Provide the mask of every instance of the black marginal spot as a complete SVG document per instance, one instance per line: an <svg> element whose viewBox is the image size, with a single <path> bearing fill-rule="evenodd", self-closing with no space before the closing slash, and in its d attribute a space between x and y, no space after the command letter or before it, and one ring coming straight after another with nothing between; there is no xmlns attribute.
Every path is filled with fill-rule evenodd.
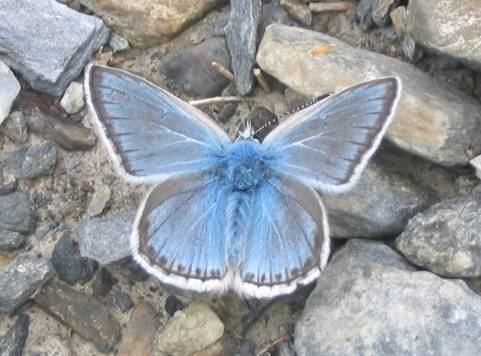
<svg viewBox="0 0 481 356"><path fill-rule="evenodd" d="M185 267L179 264L177 267L177 271L180 273L182 273L185 269Z"/></svg>
<svg viewBox="0 0 481 356"><path fill-rule="evenodd" d="M161 256L159 260L161 266L162 266L166 265L168 261L166 257L165 256Z"/></svg>
<svg viewBox="0 0 481 356"><path fill-rule="evenodd" d="M279 273L275 275L275 278L276 282L280 282L282 278L282 274Z"/></svg>
<svg viewBox="0 0 481 356"><path fill-rule="evenodd" d="M195 271L195 275L198 277L200 277L202 272L200 268L196 268Z"/></svg>
<svg viewBox="0 0 481 356"><path fill-rule="evenodd" d="M291 271L291 275L293 276L297 276L299 273L299 269L297 268L293 268Z"/></svg>

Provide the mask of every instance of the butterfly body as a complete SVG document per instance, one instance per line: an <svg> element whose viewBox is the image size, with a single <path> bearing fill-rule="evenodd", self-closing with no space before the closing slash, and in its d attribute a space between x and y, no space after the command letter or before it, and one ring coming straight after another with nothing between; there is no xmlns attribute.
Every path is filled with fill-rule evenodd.
<svg viewBox="0 0 481 356"><path fill-rule="evenodd" d="M397 78L386 78L363 83L316 102L284 120L259 143L245 135L233 142L222 129L203 113L162 89L130 73L102 66L92 66L87 70L86 81L87 101L93 114L93 123L120 175L133 183L154 184L139 208L130 239L133 257L138 263L162 282L187 290L222 293L231 290L243 296L261 298L291 293L300 285L310 283L318 277L327 262L330 248L327 215L318 192L334 194L347 191L355 184L368 161L378 146L392 118L399 97L400 83Z"/></svg>

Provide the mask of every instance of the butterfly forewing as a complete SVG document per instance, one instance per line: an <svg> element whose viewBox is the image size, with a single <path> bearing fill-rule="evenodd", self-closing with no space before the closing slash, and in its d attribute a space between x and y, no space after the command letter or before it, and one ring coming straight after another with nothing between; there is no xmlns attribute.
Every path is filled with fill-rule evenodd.
<svg viewBox="0 0 481 356"><path fill-rule="evenodd" d="M86 83L88 103L95 115L94 122L97 131L107 147L119 171L130 181L141 182L156 180L174 174L208 168L212 162L210 159L215 152L231 142L227 134L203 113L158 87L132 74L119 70L101 66L91 66L87 71Z"/></svg>
<svg viewBox="0 0 481 356"><path fill-rule="evenodd" d="M263 143L278 154L281 162L275 169L280 173L298 177L304 182L323 192L339 193L350 189L358 179L367 162L378 146L392 118L399 95L400 83L397 78L387 78L366 82L352 87L329 97L289 117L269 134Z"/></svg>

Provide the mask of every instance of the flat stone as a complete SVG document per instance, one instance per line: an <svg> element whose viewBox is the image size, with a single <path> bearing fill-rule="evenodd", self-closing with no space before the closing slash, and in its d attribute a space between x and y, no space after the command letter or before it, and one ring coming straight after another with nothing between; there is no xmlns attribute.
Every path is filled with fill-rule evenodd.
<svg viewBox="0 0 481 356"><path fill-rule="evenodd" d="M94 131L78 124L46 114L39 110L37 109L27 114L27 123L30 131L46 139L55 141L57 143L63 148L68 151L87 150L95 146L96 142L96 137Z"/></svg>
<svg viewBox="0 0 481 356"><path fill-rule="evenodd" d="M67 113L72 114L79 112L85 105L83 84L76 82L71 82L67 88L60 102L60 104L64 109Z"/></svg>
<svg viewBox="0 0 481 356"><path fill-rule="evenodd" d="M91 280L98 268L97 262L91 259L85 257L81 257L79 251L78 246L72 239L67 236L63 236L56 244L53 251L51 261L59 279L71 285L73 285L79 282L83 284Z"/></svg>
<svg viewBox="0 0 481 356"><path fill-rule="evenodd" d="M82 256L91 258L97 260L100 264L105 265L119 261L131 255L129 239L133 223L135 217L135 213L131 211L114 214L107 218L92 218L84 221L80 224L79 231L79 238L80 252Z"/></svg>
<svg viewBox="0 0 481 356"><path fill-rule="evenodd" d="M80 74L95 51L108 40L108 30L99 19L77 12L53 0L25 0L20 2L15 0L0 0L0 59L4 60L11 68L20 73L33 89L57 96L61 95L69 83Z"/></svg>
<svg viewBox="0 0 481 356"><path fill-rule="evenodd" d="M212 62L217 62L229 70L231 60L225 39L221 37L214 37L206 40L195 46L182 50L174 52L163 59L160 69L167 77L182 87L185 92L194 96L207 97L219 95L225 87L229 84L229 80L223 76L212 66Z"/></svg>
<svg viewBox="0 0 481 356"><path fill-rule="evenodd" d="M16 111L11 113L5 120L0 128L1 132L8 137L13 141L17 143L23 143L27 142L28 132L26 119L24 115L21 111Z"/></svg>
<svg viewBox="0 0 481 356"><path fill-rule="evenodd" d="M0 60L0 126L5 118L9 115L11 107L13 103L20 91L20 85L18 81L12 72L6 64ZM2 47L0 41L0 49ZM0 19L1 17L1 11L0 13Z"/></svg>
<svg viewBox="0 0 481 356"><path fill-rule="evenodd" d="M133 2L126 2L122 0L108 0L99 2L94 0L80 0L80 2L102 18L106 23L110 27L118 34L126 39L135 47L151 47L166 42L194 22L200 19L208 12L224 2L224 0L179 0L175 1L163 0L141 0Z"/></svg>
<svg viewBox="0 0 481 356"><path fill-rule="evenodd" d="M164 330L157 339L156 350L162 352L175 356L189 355L193 353L204 349L213 344L223 335L224 329L223 323L207 304L199 302L192 302L186 309L178 311L166 326Z"/></svg>
<svg viewBox="0 0 481 356"><path fill-rule="evenodd" d="M351 240L334 255L321 276L314 291L307 301L303 313L296 326L295 348L299 356L312 355L478 355L481 351L479 341L481 334L481 299L460 280L445 280L429 272L416 271L391 249L381 243Z"/></svg>
<svg viewBox="0 0 481 356"><path fill-rule="evenodd" d="M472 67L477 70L481 70L481 48L479 40L479 33L481 33L481 9L479 2L475 0L448 0L444 1L430 0L413 0L409 2L407 10L407 31L417 44L443 55L449 56Z"/></svg>
<svg viewBox="0 0 481 356"><path fill-rule="evenodd" d="M120 323L114 318L108 309L96 299L90 296L76 291L66 286L59 283L51 283L45 286L35 298L35 302L47 312L85 339L95 344L98 349L103 352L110 352L120 339L121 333Z"/></svg>
<svg viewBox="0 0 481 356"><path fill-rule="evenodd" d="M0 232L0 250L6 251L10 251L18 248L24 243L25 239L25 235L16 232L5 230L1 231Z"/></svg>
<svg viewBox="0 0 481 356"><path fill-rule="evenodd" d="M20 314L12 327L8 330L6 334L0 337L0 355L9 356L22 356L24 347L29 331L30 319L28 315L24 314Z"/></svg>
<svg viewBox="0 0 481 356"><path fill-rule="evenodd" d="M467 278L481 277L481 193L471 195L467 195L447 200L435 205L411 219L403 232L396 240L395 246L407 259L413 263L443 276Z"/></svg>
<svg viewBox="0 0 481 356"><path fill-rule="evenodd" d="M95 191L89 203L87 210L88 215L92 217L99 215L103 212L110 200L111 196L111 191L108 185L104 184L99 184L95 186Z"/></svg>
<svg viewBox="0 0 481 356"><path fill-rule="evenodd" d="M0 196L0 229L12 231L27 234L32 233L35 227L35 217L30 205L29 199L26 193L19 191L18 191Z"/></svg>
<svg viewBox="0 0 481 356"><path fill-rule="evenodd" d="M151 355L153 351L158 329L160 325L160 321L157 317L155 312L149 303L142 302L137 304L132 312L125 331L123 334L122 340L118 348L117 356L129 356L138 354L140 352L144 355Z"/></svg>
<svg viewBox="0 0 481 356"><path fill-rule="evenodd" d="M390 11L396 7L400 0L361 0L357 6L356 10L356 14L360 24L363 29L368 29L374 26L374 24L380 27L385 26L389 20Z"/></svg>
<svg viewBox="0 0 481 356"><path fill-rule="evenodd" d="M295 20L306 26L310 26L312 21L312 14L310 9L308 5L304 3L299 0L280 0L280 6L284 8L294 20Z"/></svg>
<svg viewBox="0 0 481 356"><path fill-rule="evenodd" d="M395 119L389 128L386 137L402 149L443 165L465 164L481 151L481 137L478 133L481 125L481 107L478 102L444 83L437 80L408 64L386 56L359 48L354 48L339 40L321 33L280 25L271 25L267 29L258 50L257 61L262 69L301 94L312 97L339 90L348 86L371 79L393 75L399 76L403 85L403 89ZM330 49L327 51L312 51L320 47ZM322 73L321 81L316 73Z"/></svg>
<svg viewBox="0 0 481 356"><path fill-rule="evenodd" d="M55 168L57 159L57 152L55 143L51 141L46 141L36 145L23 145L5 154L2 160L8 171L18 179L33 179L52 174Z"/></svg>
<svg viewBox="0 0 481 356"><path fill-rule="evenodd" d="M231 55L233 72L235 79L236 88L239 95L247 95L251 90L253 86L253 69L255 61L258 38L258 29L260 21L262 6L262 0L256 0L246 1L242 0L231 0L231 9L229 21L225 29L227 43Z"/></svg>
<svg viewBox="0 0 481 356"><path fill-rule="evenodd" d="M17 256L6 268L0 275L0 313L11 313L25 302L34 292L48 281L54 275L53 270L51 265L47 258L39 256L31 251Z"/></svg>

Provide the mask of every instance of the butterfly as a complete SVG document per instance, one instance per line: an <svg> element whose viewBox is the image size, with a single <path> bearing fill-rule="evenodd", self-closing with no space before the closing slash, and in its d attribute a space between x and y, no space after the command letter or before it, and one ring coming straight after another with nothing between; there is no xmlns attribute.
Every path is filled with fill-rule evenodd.
<svg viewBox="0 0 481 356"><path fill-rule="evenodd" d="M326 210L318 194L335 194L348 191L358 180L369 159L373 155L393 117L400 94L401 84L398 78L392 77L368 81L323 99L289 116L270 132L261 143L251 138L240 137L234 141L206 114L159 87L129 72L98 65L89 65L85 78L86 95L94 126L119 174L129 182L154 185L138 209L130 241L133 258L147 271L164 283L189 291L221 293L232 291L244 297L269 298L293 292L297 287L314 281L326 265L330 251L329 229Z"/></svg>

